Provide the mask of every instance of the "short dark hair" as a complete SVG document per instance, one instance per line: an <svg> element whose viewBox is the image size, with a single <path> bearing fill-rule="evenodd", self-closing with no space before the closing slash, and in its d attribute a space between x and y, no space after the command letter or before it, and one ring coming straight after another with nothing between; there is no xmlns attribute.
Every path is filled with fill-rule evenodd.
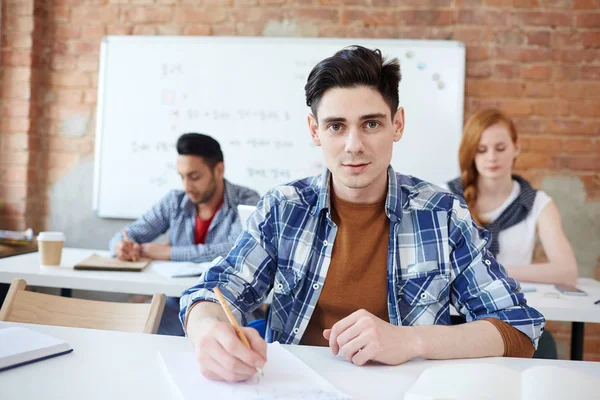
<svg viewBox="0 0 600 400"><path fill-rule="evenodd" d="M401 80L400 64L397 58L386 60L379 49L372 50L358 45L353 45L340 50L334 55L319 62L310 73L305 87L306 103L311 108L313 115L317 117L317 109L324 93L331 88L350 88L365 86L375 89L380 93L390 108L392 119L399 105L398 87Z"/></svg>
<svg viewBox="0 0 600 400"><path fill-rule="evenodd" d="M208 166L212 168L219 162L223 162L224 160L223 154L219 144L215 139L207 135L198 133L185 133L178 138L176 146L179 155L192 155L202 157Z"/></svg>

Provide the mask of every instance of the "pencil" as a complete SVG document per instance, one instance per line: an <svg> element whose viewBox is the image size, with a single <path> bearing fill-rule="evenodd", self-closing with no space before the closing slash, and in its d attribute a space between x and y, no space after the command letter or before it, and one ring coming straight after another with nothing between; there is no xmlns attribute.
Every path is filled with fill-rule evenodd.
<svg viewBox="0 0 600 400"><path fill-rule="evenodd" d="M230 309L219 287L215 286L213 290L229 321L232 325L238 336L245 346L249 349L251 349L251 345ZM256 367L256 371L263 376L263 372L260 368Z"/></svg>
<svg viewBox="0 0 600 400"><path fill-rule="evenodd" d="M129 246L130 244L131 246L132 242L130 242L126 231L124 227L122 230L122 231L125 241ZM133 262L135 262L137 261L135 255L133 255L132 258Z"/></svg>

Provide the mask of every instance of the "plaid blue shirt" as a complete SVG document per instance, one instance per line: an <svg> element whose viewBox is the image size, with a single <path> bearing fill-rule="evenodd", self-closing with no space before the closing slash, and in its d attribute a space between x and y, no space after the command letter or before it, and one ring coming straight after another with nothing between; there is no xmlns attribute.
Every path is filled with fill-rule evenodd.
<svg viewBox="0 0 600 400"><path fill-rule="evenodd" d="M412 177L396 174L389 166L386 214L390 221L387 296L390 324L407 326L439 324L450 325L450 304L469 321L496 318L506 322L527 335L536 347L545 323L544 317L536 310L527 306L518 282L508 277L505 270L488 251L489 234L474 225L464 200L431 184ZM185 291L181 299L180 320L184 320L190 305L202 300L217 301L212 292L214 286L220 286L238 320L245 324L245 315L263 303L270 290L274 292L266 335L266 341L278 341L285 344L299 344L320 296L330 263L337 230L330 213L330 173L326 172L320 176L304 179L273 189L262 198L257 209L248 220L247 227L227 256L212 266L200 279L197 285Z"/></svg>
<svg viewBox="0 0 600 400"><path fill-rule="evenodd" d="M172 190L158 203L141 217L126 228L129 239L138 243L146 243L151 242L170 229L169 236L169 242L172 247L171 252L171 260L201 262L210 261L219 256L225 256L231 249L242 229L237 210L237 205L256 205L259 200L258 193L245 187L232 184L225 179L224 201L222 206L216 213L209 227L204 244L194 244L195 222L197 211L196 206L182 190ZM117 241L124 239L120 231L110 240L109 247L112 254Z"/></svg>

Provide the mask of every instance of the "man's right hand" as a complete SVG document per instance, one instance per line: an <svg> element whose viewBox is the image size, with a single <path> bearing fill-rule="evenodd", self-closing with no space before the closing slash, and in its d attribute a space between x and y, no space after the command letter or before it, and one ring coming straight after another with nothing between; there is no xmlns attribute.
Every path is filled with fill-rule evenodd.
<svg viewBox="0 0 600 400"><path fill-rule="evenodd" d="M135 258L138 261L141 257L141 246L137 243L128 242L121 240L116 243L114 250L116 257L124 261L131 261Z"/></svg>
<svg viewBox="0 0 600 400"><path fill-rule="evenodd" d="M242 328L252 348L248 349L238 337L232 325L228 322L210 318L206 318L202 323L202 329L192 339L202 373L207 379L234 382L248 380L257 373L256 368L263 368L267 358L267 345L254 328Z"/></svg>

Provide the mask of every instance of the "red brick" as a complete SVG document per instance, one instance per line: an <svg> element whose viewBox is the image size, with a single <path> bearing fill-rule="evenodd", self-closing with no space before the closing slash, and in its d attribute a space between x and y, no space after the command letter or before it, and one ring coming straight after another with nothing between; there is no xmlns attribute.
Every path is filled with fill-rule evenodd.
<svg viewBox="0 0 600 400"><path fill-rule="evenodd" d="M30 111L30 107L29 102L25 101L11 100L13 101L2 103L1 111L1 115L4 119L4 117L25 117L25 118L29 117Z"/></svg>
<svg viewBox="0 0 600 400"><path fill-rule="evenodd" d="M588 135L592 136L600 134L600 126L594 122L584 121L577 119L567 119L553 118L555 119L542 121L542 132L550 134L579 135Z"/></svg>
<svg viewBox="0 0 600 400"><path fill-rule="evenodd" d="M100 42L78 41L70 41L67 45L67 53L77 56L86 55L92 55L99 54L100 48Z"/></svg>
<svg viewBox="0 0 600 400"><path fill-rule="evenodd" d="M482 97L490 97L494 98L499 97L518 97L522 91L521 83L515 82L496 81L488 80L469 80L466 84L466 92L467 96Z"/></svg>
<svg viewBox="0 0 600 400"><path fill-rule="evenodd" d="M585 98L588 99L600 99L600 83L596 82L587 82L585 86Z"/></svg>
<svg viewBox="0 0 600 400"><path fill-rule="evenodd" d="M523 78L527 80L549 80L552 74L552 70L551 66L547 65L533 65L531 66L523 66L522 70L521 70Z"/></svg>
<svg viewBox="0 0 600 400"><path fill-rule="evenodd" d="M580 155L576 156L558 156L556 159L556 168L562 168L571 170L584 171L600 171L600 158L595 155Z"/></svg>
<svg viewBox="0 0 600 400"><path fill-rule="evenodd" d="M423 5L422 0L402 0L400 3L396 0L372 0L371 2L373 6L378 7L418 7ZM427 3L427 7L434 8L447 8L453 6L453 0L429 0ZM359 0L361 4L365 4L364 0Z"/></svg>
<svg viewBox="0 0 600 400"><path fill-rule="evenodd" d="M523 62L544 62L548 60L550 53L548 49L538 48L527 48L505 47L497 47L497 58L503 60Z"/></svg>
<svg viewBox="0 0 600 400"><path fill-rule="evenodd" d="M487 60L489 57L489 50L487 46L467 46L466 51L466 58L467 62L476 61Z"/></svg>
<svg viewBox="0 0 600 400"><path fill-rule="evenodd" d="M453 32L453 39L456 40L468 43L495 42L495 36L493 31L484 27L475 27L455 26Z"/></svg>
<svg viewBox="0 0 600 400"><path fill-rule="evenodd" d="M511 79L515 79L521 77L521 69L519 64L512 63L508 64L502 63L498 63L495 67L493 76L497 78Z"/></svg>
<svg viewBox="0 0 600 400"><path fill-rule="evenodd" d="M600 12L587 12L589 13L584 13L576 15L576 27L592 28L596 28L600 27Z"/></svg>
<svg viewBox="0 0 600 400"><path fill-rule="evenodd" d="M534 114L538 116L546 116L550 117L557 116L568 116L571 112L571 106L570 102L566 101L552 100L545 101L541 100L536 100L533 104Z"/></svg>
<svg viewBox="0 0 600 400"><path fill-rule="evenodd" d="M131 25L107 25L106 28L106 35L131 35L133 28Z"/></svg>
<svg viewBox="0 0 600 400"><path fill-rule="evenodd" d="M75 70L77 65L77 57L69 55L64 55L56 54L52 56L51 63L51 69L54 71L60 71Z"/></svg>
<svg viewBox="0 0 600 400"><path fill-rule="evenodd" d="M0 50L0 65L4 66L21 67L26 67L31 65L32 61L32 54L30 50L26 49L14 49L10 50Z"/></svg>
<svg viewBox="0 0 600 400"><path fill-rule="evenodd" d="M583 32L582 35L582 42L584 47L589 48L596 48L600 47L600 31L591 31L589 32Z"/></svg>
<svg viewBox="0 0 600 400"><path fill-rule="evenodd" d="M527 101L506 101L502 102L500 108L504 111L511 116L528 116L532 114L533 110L532 103Z"/></svg>
<svg viewBox="0 0 600 400"><path fill-rule="evenodd" d="M3 49L31 49L33 42L31 35L27 34L19 33L9 33L1 34L1 43Z"/></svg>
<svg viewBox="0 0 600 400"><path fill-rule="evenodd" d="M152 6L154 7L138 7L128 8L123 11L122 18L124 22L133 24L148 23L162 23L172 21L174 11L172 7Z"/></svg>
<svg viewBox="0 0 600 400"><path fill-rule="evenodd" d="M85 91L83 103L86 104L90 104L95 105L97 102L97 90L90 89Z"/></svg>
<svg viewBox="0 0 600 400"><path fill-rule="evenodd" d="M531 8L538 7L539 5L539 1L537 0L513 0L512 3L515 8Z"/></svg>
<svg viewBox="0 0 600 400"><path fill-rule="evenodd" d="M28 132L29 128L29 118L18 118L4 118L0 119L0 131L2 134L9 133L24 133Z"/></svg>
<svg viewBox="0 0 600 400"><path fill-rule="evenodd" d="M596 202L600 201L600 174L595 174L591 175L580 175L579 177L583 184L586 192L586 201L592 201ZM600 258L595 270L595 279L600 279ZM600 142L597 142L597 147L599 143L600 145Z"/></svg>
<svg viewBox="0 0 600 400"><path fill-rule="evenodd" d="M348 10L343 10L340 18L343 24L349 23L360 22L366 25L384 25L392 26L397 24L397 16L395 13L387 11L366 10L358 9L350 9Z"/></svg>
<svg viewBox="0 0 600 400"><path fill-rule="evenodd" d="M581 67L577 66L567 65L555 65L553 68L553 78L558 81L560 80L571 81L579 79Z"/></svg>
<svg viewBox="0 0 600 400"><path fill-rule="evenodd" d="M0 192L0 198L7 202L14 202L25 201L27 197L27 185L21 184L13 184L4 186L4 190ZM28 158L26 152L24 152L19 154L25 154L25 161L21 164L15 164L21 166L26 166ZM2 208L2 201L0 201L0 211ZM0 163L5 161L3 159Z"/></svg>
<svg viewBox="0 0 600 400"><path fill-rule="evenodd" d="M265 28L265 22L250 22L246 23L242 22L238 22L236 25L236 35L241 36L257 36L261 35Z"/></svg>
<svg viewBox="0 0 600 400"><path fill-rule="evenodd" d="M552 49L552 57L554 61L566 63L573 63L592 62L600 58L600 50L592 49L572 49L568 50L562 49Z"/></svg>
<svg viewBox="0 0 600 400"><path fill-rule="evenodd" d="M30 16L20 16L22 17L10 18L3 18L2 24L2 28L3 32L20 33L25 33L29 34L33 32L34 24L34 19Z"/></svg>
<svg viewBox="0 0 600 400"><path fill-rule="evenodd" d="M86 88L90 86L91 82L89 77L87 74L77 71L75 72L56 72L47 74L46 79L48 79L48 82L51 87Z"/></svg>
<svg viewBox="0 0 600 400"><path fill-rule="evenodd" d="M563 143L563 150L567 153L576 153L574 154L583 153L588 153L593 150L594 144L592 139L574 139L566 138Z"/></svg>
<svg viewBox="0 0 600 400"><path fill-rule="evenodd" d="M531 138L528 144L527 154L535 154L553 156L557 155L561 152L562 148L562 139L555 137L551 137L539 135Z"/></svg>
<svg viewBox="0 0 600 400"><path fill-rule="evenodd" d="M81 38L82 33L82 29L78 26L68 25L58 25L55 29L55 40L68 40L77 39Z"/></svg>
<svg viewBox="0 0 600 400"><path fill-rule="evenodd" d="M0 158L0 165L5 166L12 165L27 166L29 158L29 151L11 151L9 152L4 152ZM9 199L3 198L5 201ZM0 203L1 205L1 200Z"/></svg>
<svg viewBox="0 0 600 400"><path fill-rule="evenodd" d="M206 8L176 7L174 21L176 23L183 23L185 24L190 23L211 24L225 21L227 17L227 10L222 8Z"/></svg>
<svg viewBox="0 0 600 400"><path fill-rule="evenodd" d="M27 133L22 133L8 134L4 135L5 132L3 130L2 141L2 149L10 151L18 151L27 150L29 142L29 137Z"/></svg>
<svg viewBox="0 0 600 400"><path fill-rule="evenodd" d="M26 204L23 202L5 202L0 209L0 213L4 215L13 216L24 215L26 211Z"/></svg>
<svg viewBox="0 0 600 400"><path fill-rule="evenodd" d="M173 25L167 24L165 25L156 25L157 33L159 35L164 35L175 36L182 35L183 29L183 27L179 25Z"/></svg>
<svg viewBox="0 0 600 400"><path fill-rule="evenodd" d="M224 23L220 24L216 24L211 26L211 30L213 35L218 36L231 36L235 34L235 24L231 23Z"/></svg>
<svg viewBox="0 0 600 400"><path fill-rule="evenodd" d="M3 9L2 14L8 16L12 17L16 15L21 16L33 16L34 12L34 1L24 1L22 0L14 2L4 0Z"/></svg>
<svg viewBox="0 0 600 400"><path fill-rule="evenodd" d="M525 134L530 133L541 133L543 132L542 128L542 124L540 120L529 118L514 118L513 120L516 126L518 132Z"/></svg>
<svg viewBox="0 0 600 400"><path fill-rule="evenodd" d="M577 102L573 109L573 115L580 117L584 117L595 118L600 119L600 101L586 100Z"/></svg>
<svg viewBox="0 0 600 400"><path fill-rule="evenodd" d="M184 28L183 33L185 35L190 35L207 36L211 35L212 31L210 25L202 24L197 24L195 25L189 25Z"/></svg>
<svg viewBox="0 0 600 400"><path fill-rule="evenodd" d="M300 21L320 21L324 22L337 23L339 20L339 14L338 10L333 9L313 8L298 8L290 10L290 16L292 19L296 19Z"/></svg>
<svg viewBox="0 0 600 400"><path fill-rule="evenodd" d="M582 31L580 30L575 31L570 30L566 31L556 31L552 32L552 43L554 47L558 47L577 48L581 47L582 39Z"/></svg>
<svg viewBox="0 0 600 400"><path fill-rule="evenodd" d="M24 166L24 167L11 166L10 168L0 168L0 180L4 183L26 183L28 175L28 168Z"/></svg>
<svg viewBox="0 0 600 400"><path fill-rule="evenodd" d="M546 8L563 9L572 9L573 5L573 0L542 0L543 6L548 7Z"/></svg>
<svg viewBox="0 0 600 400"><path fill-rule="evenodd" d="M521 45L525 43L525 37L522 33L512 30L504 30L496 32L496 45Z"/></svg>
<svg viewBox="0 0 600 400"><path fill-rule="evenodd" d="M558 12L550 12L531 11L514 14L513 17L513 24L517 26L547 26L551 27L564 26L572 26L573 19L570 13Z"/></svg>
<svg viewBox="0 0 600 400"><path fill-rule="evenodd" d="M135 25L133 28L132 34L135 35L155 35L157 34L157 30L156 26L152 25Z"/></svg>
<svg viewBox="0 0 600 400"><path fill-rule="evenodd" d="M114 6L110 5L104 6L90 6L83 5L79 6L72 6L71 11L71 19L74 21L85 21L89 25L99 25L114 22L119 20L120 12L119 6Z"/></svg>
<svg viewBox="0 0 600 400"><path fill-rule="evenodd" d="M536 46L547 47L551 46L551 33L548 31L537 31L533 32L527 32L526 34L527 40L527 44Z"/></svg>
<svg viewBox="0 0 600 400"><path fill-rule="evenodd" d="M83 55L78 58L77 63L77 67L80 72L89 72L87 71L97 72L99 67L99 55L97 54L95 55Z"/></svg>
<svg viewBox="0 0 600 400"><path fill-rule="evenodd" d="M600 8L600 0L573 0L573 8L576 9L596 9Z"/></svg>
<svg viewBox="0 0 600 400"><path fill-rule="evenodd" d="M492 74L492 70L490 64L486 62L480 62L478 63L471 63L467 65L466 72L466 76L469 78L489 78Z"/></svg>
<svg viewBox="0 0 600 400"><path fill-rule="evenodd" d="M0 93L2 94L2 98L7 99L28 100L30 96L31 92L30 90L29 81L23 82L17 81L5 80L2 87L0 87Z"/></svg>
<svg viewBox="0 0 600 400"><path fill-rule="evenodd" d="M236 8L239 7L255 6L258 5L258 0L234 0L234 5Z"/></svg>
<svg viewBox="0 0 600 400"><path fill-rule="evenodd" d="M474 25L499 26L505 26L508 24L509 16L507 13L499 11L480 8L478 9L462 9L458 10L458 16L456 22L457 24Z"/></svg>
<svg viewBox="0 0 600 400"><path fill-rule="evenodd" d="M515 168L524 169L535 169L533 168L543 169L552 167L552 157L546 154L532 153L522 153L516 158Z"/></svg>
<svg viewBox="0 0 600 400"><path fill-rule="evenodd" d="M81 104L82 102L84 91L80 89L54 89L48 91L44 102L48 104L52 104L53 103L61 105L74 105Z"/></svg>
<svg viewBox="0 0 600 400"><path fill-rule="evenodd" d="M81 29L81 39L86 41L93 42L99 42L106 34L106 26L83 26Z"/></svg>

